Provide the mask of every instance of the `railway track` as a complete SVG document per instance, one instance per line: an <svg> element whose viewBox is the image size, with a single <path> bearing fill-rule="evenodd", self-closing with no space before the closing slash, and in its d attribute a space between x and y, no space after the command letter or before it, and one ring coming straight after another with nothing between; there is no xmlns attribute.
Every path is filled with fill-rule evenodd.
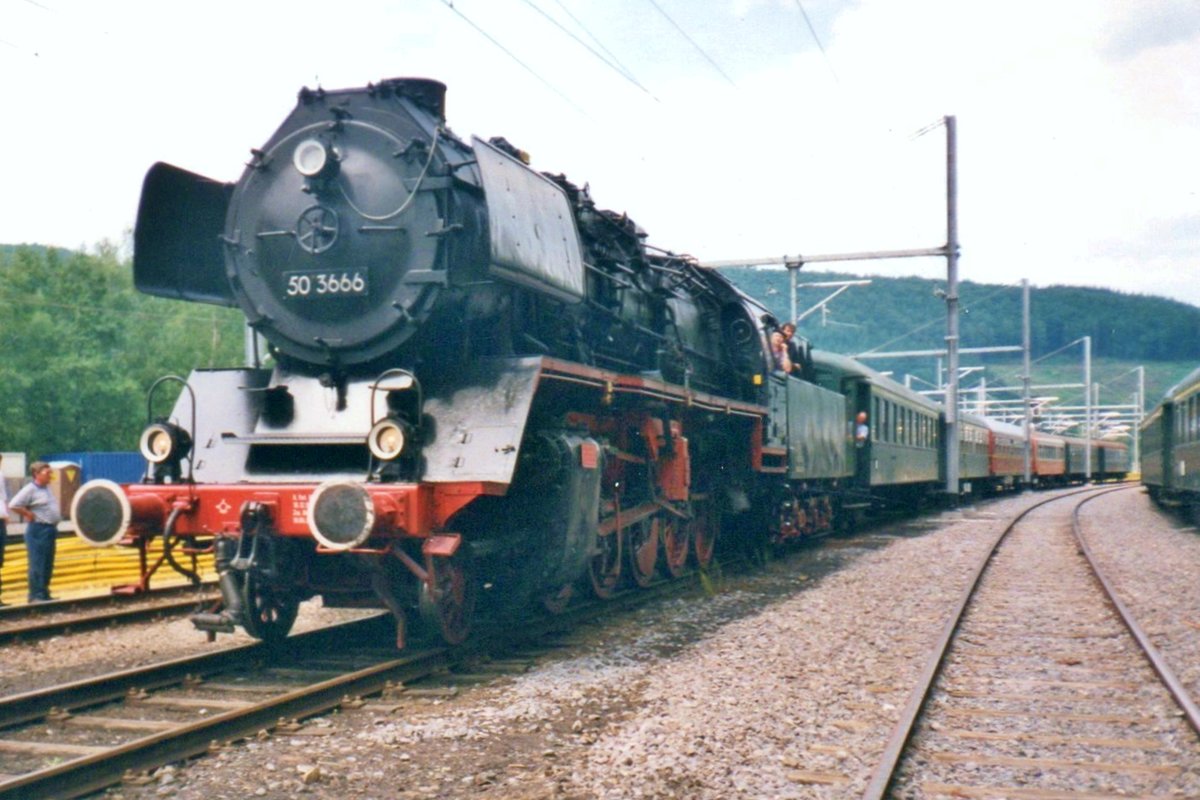
<svg viewBox="0 0 1200 800"><path fill-rule="evenodd" d="M698 584L695 580L663 581L646 589L624 592L605 602L584 604L559 616L511 621L496 634L477 639L459 648L427 647L399 653L379 645L393 638L390 618L383 615L294 635L275 651L261 642L175 660L0 699L0 798L71 798L98 791L137 774L209 751L215 743L233 741L325 712L360 698L385 693L454 694L462 685L487 681L501 672L528 667L529 652L536 652L548 638L577 627L582 620L621 612Z"/></svg>
<svg viewBox="0 0 1200 800"><path fill-rule="evenodd" d="M1092 560L1079 524L1079 509L1089 500L1118 488L1050 498L1026 510L1000 535L939 641L862 797L943 797L1053 799L1057 798L1179 797L1185 774L1181 764L1194 763L1200 754L1200 712ZM1077 500L1070 518L1028 521L1030 512L1046 517L1045 505L1068 497Z"/></svg>
<svg viewBox="0 0 1200 800"><path fill-rule="evenodd" d="M28 641L87 630L93 630L183 614L196 610L198 606L220 600L212 583L197 587L189 586L157 590L130 598L102 595L31 605L6 606L0 610L0 646L15 641Z"/></svg>

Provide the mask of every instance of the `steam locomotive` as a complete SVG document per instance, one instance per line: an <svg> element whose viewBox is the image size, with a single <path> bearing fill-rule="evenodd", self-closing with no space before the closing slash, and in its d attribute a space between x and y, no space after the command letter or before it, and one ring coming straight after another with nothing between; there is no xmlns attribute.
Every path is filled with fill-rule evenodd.
<svg viewBox="0 0 1200 800"><path fill-rule="evenodd" d="M717 542L781 542L825 533L882 502L918 504L942 487L945 419L940 406L850 359L799 346L796 375L775 370L769 337L776 324L766 308L687 256L652 247L631 218L596 206L587 188L530 168L528 156L505 140L460 139L445 125L443 84L427 79L393 79L346 91L302 90L293 112L229 185L159 162L146 175L135 231L134 279L139 291L181 300L239 307L269 356L245 367L196 371L150 388L183 385L170 415L149 419L139 445L149 467L141 483L89 482L76 493L71 512L79 535L94 545L163 543L213 553L222 595L221 606L193 616L194 625L211 633L243 629L266 641L286 636L302 601L319 595L327 606L379 606L393 613L400 647L415 622L453 644L467 639L478 607L537 604L558 612L580 591L608 598L623 584L641 585L711 563ZM991 489L1013 486L1022 466L1012 458L1018 435L981 422L960 425L963 479Z"/></svg>
<svg viewBox="0 0 1200 800"><path fill-rule="evenodd" d="M140 443L149 465L145 481L125 486L99 481L81 488L71 511L80 535L97 546L161 537L214 551L224 608L192 619L202 630L231 632L237 624L264 640L286 635L301 601L320 594L327 605L378 604L394 612L402 644L408 619L421 619L452 643L466 638L483 582L490 602L533 601L560 608L581 585L605 597L627 576L645 584L660 566L672 573L710 560L723 511L745 506L756 467L783 456L765 447L762 384L767 362L763 307L688 257L649 247L643 231L627 216L596 207L587 188L529 168L528 157L503 139L463 141L445 125L443 84L426 79L393 79L346 91L301 90L295 110L250 161L236 184L223 184L160 162L145 177L135 231L134 284L148 294L242 308L250 329L268 344L269 366L193 371L169 416L150 420Z"/></svg>

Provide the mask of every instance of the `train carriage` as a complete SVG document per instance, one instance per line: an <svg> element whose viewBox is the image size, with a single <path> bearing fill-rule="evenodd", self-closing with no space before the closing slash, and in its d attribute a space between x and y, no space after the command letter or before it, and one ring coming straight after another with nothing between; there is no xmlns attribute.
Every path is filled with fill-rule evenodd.
<svg viewBox="0 0 1200 800"><path fill-rule="evenodd" d="M817 383L824 388L840 393L845 397L850 420L865 413L869 435L851 450L852 468L855 484L878 495L914 502L941 478L940 432L940 413L938 405L850 358L817 350L813 355Z"/></svg>
<svg viewBox="0 0 1200 800"><path fill-rule="evenodd" d="M1106 440L1095 441L1098 464L1098 480L1112 480L1117 481L1124 480L1128 475L1130 468L1130 454L1128 446L1122 443Z"/></svg>
<svg viewBox="0 0 1200 800"><path fill-rule="evenodd" d="M1153 498L1158 499L1163 491L1169 489L1170 469L1164 471L1164 464L1170 461L1168 448L1170 439L1165 430L1174 411L1168 404L1163 403L1156 407L1143 420L1140 427L1141 447L1141 480Z"/></svg>
<svg viewBox="0 0 1200 800"><path fill-rule="evenodd" d="M1200 369L1196 369L1169 390L1159 404L1143 421L1140 428L1142 439L1142 481L1156 502L1187 507L1194 513L1200 508Z"/></svg>
<svg viewBox="0 0 1200 800"><path fill-rule="evenodd" d="M1066 456L1065 481L1072 483L1083 483L1087 478L1089 467L1093 474L1099 468L1095 459L1096 455L1094 445L1092 449L1092 460L1090 464L1087 460L1088 444L1086 440L1075 437L1063 437L1066 449Z"/></svg>
<svg viewBox="0 0 1200 800"><path fill-rule="evenodd" d="M1026 439L1024 429L1015 425L990 419L986 421L989 431L989 470L991 483L996 490L1009 489L1021 484L1024 479L1025 465L1025 443Z"/></svg>
<svg viewBox="0 0 1200 800"><path fill-rule="evenodd" d="M990 488L991 478L991 469L989 449L989 431L986 418L968 414L960 414L958 422L959 454L959 477L962 493L967 494L979 491L986 491Z"/></svg>
<svg viewBox="0 0 1200 800"><path fill-rule="evenodd" d="M1034 432L1032 450L1032 478L1036 486L1059 485L1067 482L1067 443L1063 436Z"/></svg>

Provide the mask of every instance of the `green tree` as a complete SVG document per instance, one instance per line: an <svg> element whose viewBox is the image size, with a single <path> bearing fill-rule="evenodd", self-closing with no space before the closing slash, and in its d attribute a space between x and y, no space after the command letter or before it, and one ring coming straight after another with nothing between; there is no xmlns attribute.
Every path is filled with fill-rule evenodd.
<svg viewBox="0 0 1200 800"><path fill-rule="evenodd" d="M104 242L90 254L35 247L0 248L0 300L7 309L4 325L7 345L0 369L4 401L0 406L0 449L26 452L32 457L55 451L132 449L146 418L145 392L156 377L170 372L186 376L193 368L240 364L242 316L237 311L146 297L133 290L130 263L120 258L115 247Z"/></svg>

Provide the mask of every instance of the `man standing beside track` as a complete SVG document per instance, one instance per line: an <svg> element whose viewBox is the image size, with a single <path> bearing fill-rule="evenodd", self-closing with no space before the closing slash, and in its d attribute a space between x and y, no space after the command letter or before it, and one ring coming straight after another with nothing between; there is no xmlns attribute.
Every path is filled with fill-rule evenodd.
<svg viewBox="0 0 1200 800"><path fill-rule="evenodd" d="M48 463L37 461L29 466L33 481L21 488L9 504L10 509L24 518L27 523L25 537L28 566L28 603L50 602L49 586L52 573L56 546L57 526L61 519L61 513L57 499L48 487L53 471Z"/></svg>

